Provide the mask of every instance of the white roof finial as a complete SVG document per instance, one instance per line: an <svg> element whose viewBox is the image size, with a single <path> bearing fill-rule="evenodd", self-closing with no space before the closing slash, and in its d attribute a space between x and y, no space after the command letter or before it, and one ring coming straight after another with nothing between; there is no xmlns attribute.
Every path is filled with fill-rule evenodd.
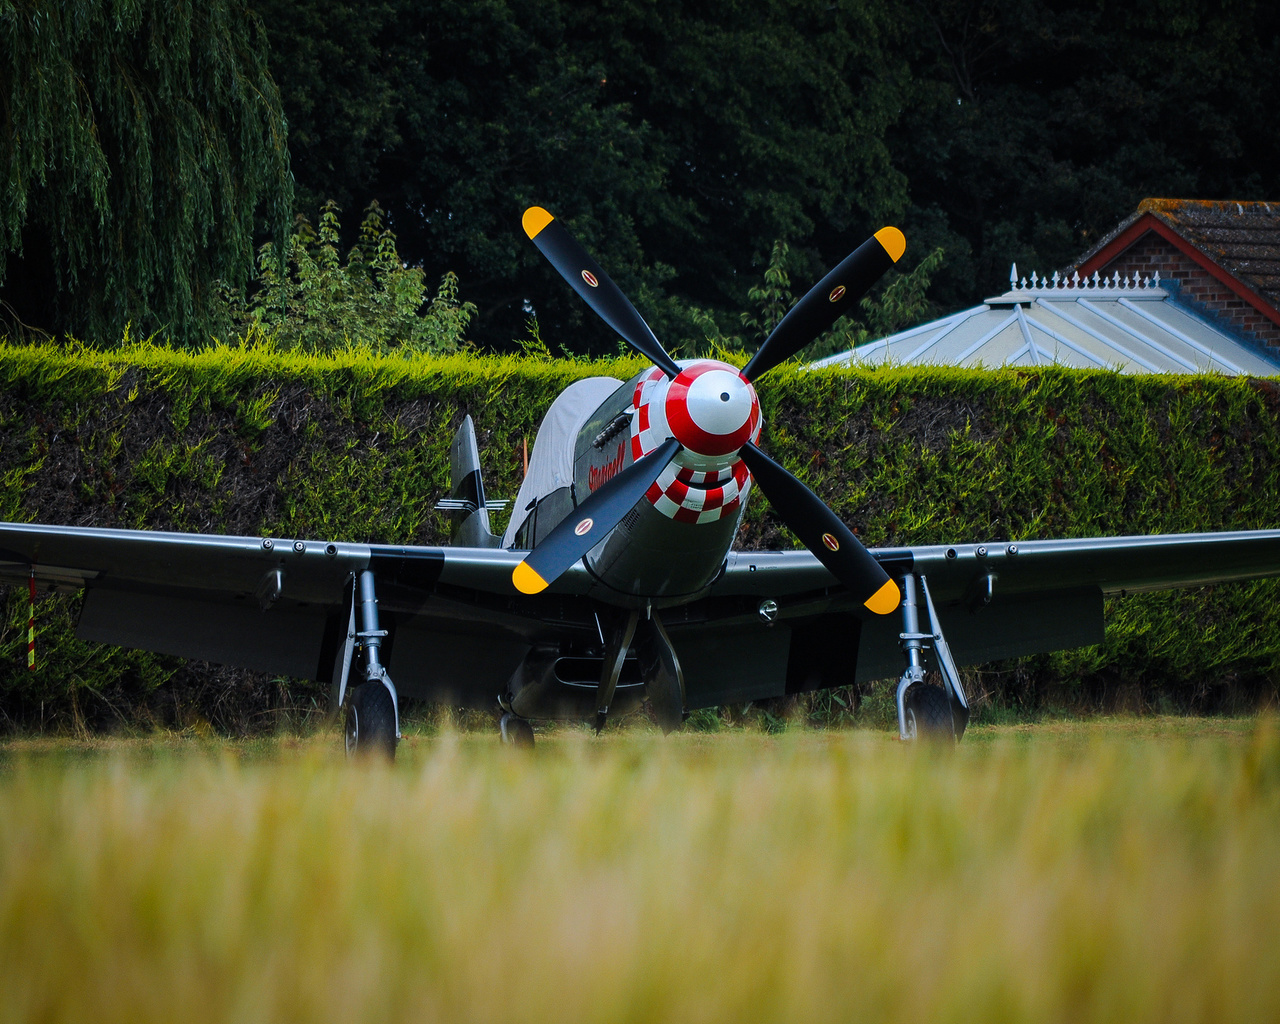
<svg viewBox="0 0 1280 1024"><path fill-rule="evenodd" d="M1010 282L1011 288L1016 288L1017 284L1017 270L1016 261L1011 263Z"/></svg>

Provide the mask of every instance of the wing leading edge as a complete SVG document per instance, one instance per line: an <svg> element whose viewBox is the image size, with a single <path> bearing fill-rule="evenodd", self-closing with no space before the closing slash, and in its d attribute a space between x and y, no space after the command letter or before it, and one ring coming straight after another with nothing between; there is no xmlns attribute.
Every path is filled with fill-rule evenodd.
<svg viewBox="0 0 1280 1024"><path fill-rule="evenodd" d="M991 575L993 591L1006 595L1044 593L1094 587L1104 594L1193 587L1280 575L1280 530L1198 534L1182 534L958 544L871 549L873 555L891 576L913 573L926 575L934 598L943 603L962 600ZM731 552L725 572L713 588L714 596L745 594L765 597L809 592L839 586L832 575L807 551L757 552Z"/></svg>
<svg viewBox="0 0 1280 1024"><path fill-rule="evenodd" d="M391 578L423 585L448 584L501 595L511 594L511 571L528 552L486 548L380 545L281 538L230 536L6 523L0 523L0 580L24 582L32 570L39 584L77 590L81 585L173 588L228 595L252 594L266 575L278 569L285 573L282 595L300 601L323 603L339 601L348 576L370 567ZM591 583L585 572L571 570L555 594L585 593Z"/></svg>

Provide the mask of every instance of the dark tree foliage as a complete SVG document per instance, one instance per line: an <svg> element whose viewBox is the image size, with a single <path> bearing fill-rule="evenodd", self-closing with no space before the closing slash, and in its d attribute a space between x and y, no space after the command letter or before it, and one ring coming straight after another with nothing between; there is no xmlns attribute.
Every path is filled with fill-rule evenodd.
<svg viewBox="0 0 1280 1024"><path fill-rule="evenodd" d="M298 211L313 221L323 205L330 200L353 215L365 206L382 155L400 147L406 69L420 59L410 42L397 39L396 1L353 3L343 0L249 0L263 20L270 43L270 62L273 78L281 84L288 125L288 143L295 180L295 200Z"/></svg>
<svg viewBox="0 0 1280 1024"><path fill-rule="evenodd" d="M1025 271L1057 269L1089 250L1146 196L1272 200L1280 196L1280 6L1269 0L1161 0L1155 3L1123 4L1090 0L906 0L904 12L915 26L907 52L914 75L904 115L888 136L896 165L910 180L912 208L903 226L912 242L945 247L949 261L934 283L933 296L943 307L958 308L1006 288L1011 260Z"/></svg>
<svg viewBox="0 0 1280 1024"><path fill-rule="evenodd" d="M254 0L270 36L273 73L280 82L291 133L291 154L303 211L312 216L327 198L352 211L376 200L387 212L402 255L433 278L449 270L459 271L464 296L480 306L473 333L500 343L523 331L525 298L546 292L551 283L520 231L520 213L535 201L553 208L569 194L588 209L634 209L634 194L648 185L643 126L628 124L622 111L601 102L598 72L558 46L564 32L558 4L449 0L427 4L398 0L366 6L338 0ZM629 246L628 262L638 261L639 247L628 228Z"/></svg>
<svg viewBox="0 0 1280 1024"><path fill-rule="evenodd" d="M282 91L300 210L314 218L325 200L336 200L351 227L372 200L386 209L401 253L431 281L452 270L478 311L470 332L481 343L506 344L536 312L544 336L583 352L615 345L519 232L520 211L532 202L550 207L599 257L674 350L710 326L732 333L781 240L798 291L880 224L897 220L910 238L906 269L940 246L947 256L928 293L937 308L962 307L1003 286L1010 262L1046 271L1075 259L1148 194L1274 200L1280 189L1280 8L1266 0L1163 0L1138 6L1079 0L611 0L589 5L552 0L219 0L196 8L144 0L0 0L0 99L4 106L0 296L28 323L110 336L130 317L139 328L167 327L184 341L200 336L214 279L240 284L250 270L254 211L283 220L289 178L280 103L264 63L259 14L271 43L271 71Z"/></svg>
<svg viewBox="0 0 1280 1024"><path fill-rule="evenodd" d="M74 332L88 338L118 336L128 320L140 331L162 330L179 343L202 340L217 280L243 285L252 268L255 215L286 228L292 203L284 122L278 91L268 72L262 26L242 3L226 0L193 4L148 0L0 0L0 167L3 173L0 230L0 294L14 319L46 330Z"/></svg>
<svg viewBox="0 0 1280 1024"><path fill-rule="evenodd" d="M672 346L694 331L688 306L700 303L733 327L778 238L791 240L804 269L816 272L905 205L904 180L892 168L883 137L895 114L906 65L883 58L897 23L876 5L807 0L696 4L657 0L585 5L527 0L393 0L366 7L329 0L254 0L267 26L294 142L293 165L308 203L332 196L351 209L376 198L388 211L402 254L422 262L430 277L451 269L460 273L463 296L480 307L472 335L499 344L522 332L529 310L537 310L544 333L583 348L615 344L552 275L518 227L522 208L535 202L551 209L594 251Z"/></svg>
<svg viewBox="0 0 1280 1024"><path fill-rule="evenodd" d="M907 69L896 54L900 24L883 4L787 0L692 3L681 0L625 0L577 11L570 44L593 55L608 71L608 94L620 98L642 122L653 126L663 145L664 196L643 214L644 253L674 270L667 290L687 301L728 313L735 324L778 239L790 243L798 282L811 283L871 232L900 213L906 203L905 178L894 169L884 138L896 116Z"/></svg>
<svg viewBox="0 0 1280 1024"><path fill-rule="evenodd" d="M1005 284L1011 259L1027 269L1053 270L1081 254L1148 194L1275 199L1280 193L1280 7L1267 0L1159 0L1141 5L1079 0L623 0L578 5L557 0L386 0L366 7L337 0L253 0L266 19L294 139L295 165L310 214L328 196L354 211L375 198L388 209L403 251L432 274L456 270L465 296L480 305L478 337L492 343L520 332L526 302L542 316L545 333L580 347L609 341L527 247L516 225L523 205L536 201L554 210L599 255L668 342L693 331L690 306L702 306L731 331L777 240L789 242L798 287L884 221L899 219L909 238L908 265L940 246L947 254L930 294L942 308L968 305Z"/></svg>

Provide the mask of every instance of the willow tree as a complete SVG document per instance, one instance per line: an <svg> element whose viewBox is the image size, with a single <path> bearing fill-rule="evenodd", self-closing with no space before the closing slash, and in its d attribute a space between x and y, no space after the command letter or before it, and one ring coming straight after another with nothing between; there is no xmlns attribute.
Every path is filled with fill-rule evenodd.
<svg viewBox="0 0 1280 1024"><path fill-rule="evenodd" d="M141 330L161 330L183 343L202 337L219 280L238 287L251 271L255 224L277 224L282 236L292 204L285 122L277 89L268 72L265 36L260 21L236 0L187 3L168 0L0 0L0 275L0 293L10 317L47 330L75 332L86 339L114 337L128 320Z"/></svg>

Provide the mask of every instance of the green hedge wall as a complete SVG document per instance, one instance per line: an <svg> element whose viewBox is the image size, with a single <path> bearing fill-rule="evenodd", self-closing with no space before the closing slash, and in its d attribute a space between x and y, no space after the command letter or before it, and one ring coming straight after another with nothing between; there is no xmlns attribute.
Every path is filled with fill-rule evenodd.
<svg viewBox="0 0 1280 1024"><path fill-rule="evenodd" d="M590 363L461 355L411 360L354 353L330 357L284 355L265 346L225 347L194 354L135 344L112 352L0 345L0 516L3 520L428 544L443 542L448 526L432 506L448 487L448 442L465 413L476 419L489 496L512 498L519 484L522 440L531 445L544 410L565 384L596 373L626 378L645 365L632 359ZM1140 377L1059 369L982 372L938 368L806 371L783 366L761 381L765 447L809 483L871 545L1260 528L1280 526L1280 381L1213 377ZM1149 706L1209 707L1224 693L1274 694L1280 679L1280 587L1268 581L1176 594L1134 596L1110 601L1105 645L1001 665L969 675L972 686L1016 704L1092 701L1127 693ZM195 714L223 727L246 728L278 706L324 702L315 687L79 643L71 637L76 601L51 595L38 602L38 672L25 671L26 588L12 588L0 637L0 724L93 727L148 714L171 720L183 694L199 693ZM745 547L792 547L793 541L757 494L738 542Z"/></svg>

